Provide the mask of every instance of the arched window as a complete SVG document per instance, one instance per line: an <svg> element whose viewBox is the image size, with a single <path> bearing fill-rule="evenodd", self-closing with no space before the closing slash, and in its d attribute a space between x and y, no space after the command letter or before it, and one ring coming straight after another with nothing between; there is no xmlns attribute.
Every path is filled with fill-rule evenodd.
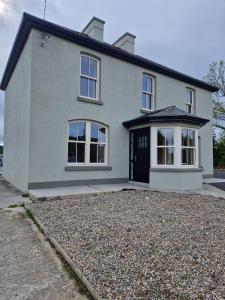
<svg viewBox="0 0 225 300"><path fill-rule="evenodd" d="M108 131L106 126L100 123L91 121L79 120L69 121L68 148L68 164L81 164L86 165L107 164L107 139Z"/></svg>

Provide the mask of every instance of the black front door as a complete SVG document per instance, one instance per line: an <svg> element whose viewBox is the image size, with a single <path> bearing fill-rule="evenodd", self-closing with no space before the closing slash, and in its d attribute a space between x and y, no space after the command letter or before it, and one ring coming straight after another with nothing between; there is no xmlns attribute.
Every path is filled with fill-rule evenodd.
<svg viewBox="0 0 225 300"><path fill-rule="evenodd" d="M139 129L135 130L130 131L130 161L129 176L130 180L139 182L148 183L149 183L149 179L150 157L150 129L151 128L148 127Z"/></svg>

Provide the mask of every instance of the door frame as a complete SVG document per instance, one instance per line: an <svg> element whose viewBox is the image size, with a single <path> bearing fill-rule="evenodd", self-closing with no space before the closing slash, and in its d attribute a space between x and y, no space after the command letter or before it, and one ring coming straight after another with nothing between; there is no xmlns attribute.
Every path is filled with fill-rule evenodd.
<svg viewBox="0 0 225 300"><path fill-rule="evenodd" d="M140 126L132 128L129 131L129 182L133 183L137 184L136 183L144 186L148 186L150 182L150 175L151 155L151 127L149 126L138 127ZM135 181L134 178L134 172L133 175L133 179L131 176L131 164L133 161L131 158L131 134L133 134L133 152L134 150L134 132L139 130L142 129L146 129L148 128L149 130L148 139L149 145L148 149L149 155L149 168L148 166L149 172L148 171L149 176L148 179L148 183L140 181ZM134 171L134 162L133 164L133 173Z"/></svg>

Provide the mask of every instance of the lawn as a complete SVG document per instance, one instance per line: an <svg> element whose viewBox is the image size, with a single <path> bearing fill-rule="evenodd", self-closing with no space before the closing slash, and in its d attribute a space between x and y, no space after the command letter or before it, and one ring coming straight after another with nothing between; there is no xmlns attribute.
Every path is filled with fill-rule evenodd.
<svg viewBox="0 0 225 300"><path fill-rule="evenodd" d="M182 193L165 193L145 191L126 191L121 192L79 195L58 200L37 202L31 205L37 217L60 244L84 274L100 296L107 299L219 299L225 299L225 200L207 196L180 194Z"/></svg>

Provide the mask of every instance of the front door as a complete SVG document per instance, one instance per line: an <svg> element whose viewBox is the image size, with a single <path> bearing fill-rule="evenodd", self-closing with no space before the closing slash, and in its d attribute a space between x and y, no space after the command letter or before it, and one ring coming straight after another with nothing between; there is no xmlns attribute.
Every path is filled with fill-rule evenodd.
<svg viewBox="0 0 225 300"><path fill-rule="evenodd" d="M130 159L129 178L130 180L139 182L148 183L149 183L149 179L150 157L150 127L145 127L147 128L143 128L130 131Z"/></svg>

